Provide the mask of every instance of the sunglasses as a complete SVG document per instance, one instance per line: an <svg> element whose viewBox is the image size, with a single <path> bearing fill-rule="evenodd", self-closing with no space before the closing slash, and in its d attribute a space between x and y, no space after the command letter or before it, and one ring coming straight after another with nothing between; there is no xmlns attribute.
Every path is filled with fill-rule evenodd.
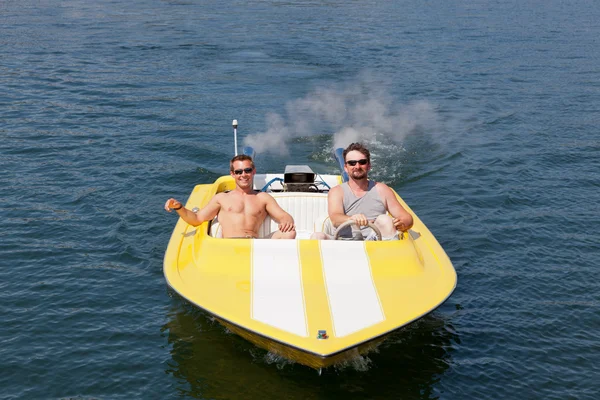
<svg viewBox="0 0 600 400"><path fill-rule="evenodd" d="M367 159L362 159L358 160L352 160L346 161L346 164L351 166L355 166L357 163L361 165L365 165L369 162L368 161Z"/></svg>
<svg viewBox="0 0 600 400"><path fill-rule="evenodd" d="M246 168L242 169L238 169L233 171L235 175L242 175L244 173L250 174L252 173L254 169L252 168Z"/></svg>

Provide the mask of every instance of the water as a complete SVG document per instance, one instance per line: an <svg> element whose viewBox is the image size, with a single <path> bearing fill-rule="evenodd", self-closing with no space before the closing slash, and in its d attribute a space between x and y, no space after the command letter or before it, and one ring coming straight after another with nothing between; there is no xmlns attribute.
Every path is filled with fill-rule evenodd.
<svg viewBox="0 0 600 400"><path fill-rule="evenodd" d="M86 2L80 0L58 1L0 1L0 209L2 225L0 247L0 397L9 399L126 398L281 399L498 398L595 399L600 391L599 242L599 190L600 12L593 1L453 2L298 1L204 2L143 0ZM230 123L240 120L240 137L256 145L269 144L257 161L260 171L279 171L285 163L307 163L322 172L336 172L331 147L344 140L361 139L370 144L374 160L373 176L395 187L437 237L457 268L459 283L453 296L433 314L390 337L376 352L322 373L279 359L235 336L167 290L161 260L175 220L161 209L168 196L186 197L196 183L207 183L224 174L233 151Z"/></svg>

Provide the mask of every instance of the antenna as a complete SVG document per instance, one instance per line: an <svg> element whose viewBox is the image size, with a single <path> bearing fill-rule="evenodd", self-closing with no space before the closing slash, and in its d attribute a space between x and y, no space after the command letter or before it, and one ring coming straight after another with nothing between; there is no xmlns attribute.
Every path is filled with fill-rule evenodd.
<svg viewBox="0 0 600 400"><path fill-rule="evenodd" d="M238 155L237 140L237 132L238 122L235 118L232 123L233 128L234 132L234 155L236 156Z"/></svg>

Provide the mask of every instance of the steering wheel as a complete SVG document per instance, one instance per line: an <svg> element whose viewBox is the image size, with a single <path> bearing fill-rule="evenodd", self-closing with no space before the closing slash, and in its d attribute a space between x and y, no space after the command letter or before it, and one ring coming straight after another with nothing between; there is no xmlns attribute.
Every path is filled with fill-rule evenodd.
<svg viewBox="0 0 600 400"><path fill-rule="evenodd" d="M358 226L356 222L357 221L355 221L351 219L344 222L338 226L334 233L334 240L338 240L339 239L339 235L343 228L345 228L351 225L355 225ZM382 236L380 231L378 227L373 223L369 221L367 226L371 228L376 234L377 240L380 241L382 240Z"/></svg>

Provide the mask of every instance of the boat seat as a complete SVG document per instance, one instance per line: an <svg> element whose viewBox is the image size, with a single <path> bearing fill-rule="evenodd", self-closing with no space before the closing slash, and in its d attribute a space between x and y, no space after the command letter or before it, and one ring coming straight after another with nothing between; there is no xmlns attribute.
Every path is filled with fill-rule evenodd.
<svg viewBox="0 0 600 400"><path fill-rule="evenodd" d="M309 239L312 232L327 232L329 221L327 210L327 194L292 192L283 192L271 194L282 208L293 217L296 225L297 239ZM278 229L278 224L268 216L267 216L259 229L259 237L264 238ZM214 237L222 237L221 228L217 218L211 222L210 234Z"/></svg>

